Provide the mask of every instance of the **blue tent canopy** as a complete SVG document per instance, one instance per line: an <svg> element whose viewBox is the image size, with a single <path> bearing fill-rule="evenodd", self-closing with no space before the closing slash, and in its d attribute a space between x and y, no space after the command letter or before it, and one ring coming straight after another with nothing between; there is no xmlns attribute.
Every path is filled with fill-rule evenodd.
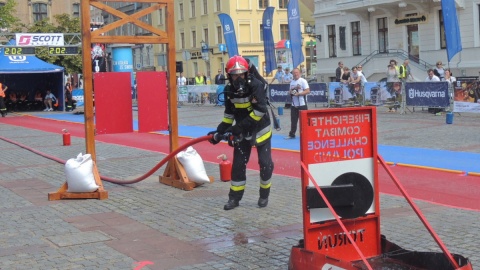
<svg viewBox="0 0 480 270"><path fill-rule="evenodd" d="M63 110L64 91L63 93L64 68L46 62L34 56L4 56L4 48L0 48L0 82L7 86L8 86L8 93L28 93L28 98L33 99L36 91L41 92L44 96L45 90L50 90L59 100L59 109Z"/></svg>

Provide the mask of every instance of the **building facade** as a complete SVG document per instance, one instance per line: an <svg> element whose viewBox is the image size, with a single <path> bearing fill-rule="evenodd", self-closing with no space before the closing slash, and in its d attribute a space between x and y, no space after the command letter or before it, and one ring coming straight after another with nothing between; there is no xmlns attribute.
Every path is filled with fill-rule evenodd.
<svg viewBox="0 0 480 270"><path fill-rule="evenodd" d="M423 81L427 75L427 70L434 67L437 61L442 61L445 67L449 67L456 77L479 76L480 64L476 57L480 52L480 0L455 0L457 15L459 22L463 50L450 60L449 64L447 60L446 44L440 0L315 0L315 9L314 16L317 33L321 33L325 37L317 46L317 76L319 81L330 82L335 76L335 70L339 61L343 61L345 66L351 67L361 63L370 80L376 80L384 77L389 59L394 59L401 63L409 57L415 80Z"/></svg>
<svg viewBox="0 0 480 270"><path fill-rule="evenodd" d="M202 73L211 78L217 74L217 70L224 70L224 66L228 59L228 53L220 51L219 44L225 44L222 27L218 15L222 13L229 14L234 24L238 45L239 54L250 59L257 67L260 73L267 76L264 72L265 61L262 32L261 30L263 13L266 7L271 6L275 8L273 19L273 31L274 41L278 42L285 39L289 39L287 13L288 0L276 0L272 1L266 0L259 1L245 0L226 1L216 0L177 0L175 4L174 14L176 23L175 27L176 35L176 61L182 64L184 76L191 78L198 72ZM154 45L154 51L157 62L156 70L165 70L166 45ZM300 1L300 12L302 19L302 24L313 23L312 15L313 1L309 6ZM165 28L165 13L163 9L152 15L153 25L159 28ZM209 48L208 57L202 56L201 47L203 41ZM310 61L308 47L303 45L304 56Z"/></svg>
<svg viewBox="0 0 480 270"><path fill-rule="evenodd" d="M30 25L38 21L44 19L49 19L50 21L54 21L54 15L62 14L66 13L76 17L80 17L80 0L16 0L17 4L15 8L17 12L16 15L23 24ZM7 0L0 0L0 5L4 5Z"/></svg>

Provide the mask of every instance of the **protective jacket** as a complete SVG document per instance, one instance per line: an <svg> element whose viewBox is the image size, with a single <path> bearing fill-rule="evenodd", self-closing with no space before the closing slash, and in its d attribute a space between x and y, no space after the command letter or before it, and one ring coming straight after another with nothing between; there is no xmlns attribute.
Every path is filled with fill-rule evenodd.
<svg viewBox="0 0 480 270"><path fill-rule="evenodd" d="M225 101L225 107L224 116L222 121L217 128L217 132L224 133L231 127L234 121L236 126L240 127L242 130L242 134L246 140L251 140L251 145L260 145L266 142L272 135L270 120L268 113L268 107L264 85L257 79L252 76L248 76L244 94L239 95L235 93L234 87L230 83L226 85L224 91L226 96Z"/></svg>

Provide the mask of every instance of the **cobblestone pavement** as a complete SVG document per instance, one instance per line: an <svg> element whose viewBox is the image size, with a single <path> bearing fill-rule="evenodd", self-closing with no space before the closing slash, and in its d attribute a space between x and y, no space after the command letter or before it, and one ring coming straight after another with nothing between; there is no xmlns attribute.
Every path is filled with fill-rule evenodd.
<svg viewBox="0 0 480 270"><path fill-rule="evenodd" d="M0 149L3 154L0 163L0 227L0 269L255 269L286 269L291 246L303 237L300 189L299 179L275 175L269 206L260 210L256 205L258 194L258 171L248 171L247 190L239 208L225 212L223 208L230 184L216 181L187 192L158 183L158 175L162 174L164 167L153 176L137 184L126 186L104 183L110 197L106 200L75 200L47 201L47 193L55 191L65 182L63 165L4 141L0 139ZM404 115L379 112L379 143L386 144L475 152L480 152L479 141L467 141L468 135L478 133L479 117L475 115L456 115L454 125L445 125L445 117L435 116L422 112ZM451 208L417 200L418 205L450 251L470 258L474 267L480 265L480 246L477 241L480 237L480 212ZM405 248L420 251L441 251L404 199L381 194L381 231L388 239ZM166 155L129 147L97 142L96 146L98 167L102 175L123 179L132 179L146 173ZM72 146L61 147L58 134L0 124L0 136L34 148L46 154L66 160L85 150L84 138L72 138ZM217 107L182 106L179 110L180 125L194 124L215 127L221 119L222 109ZM205 163L207 172L218 178L218 164ZM285 110L281 123L287 122L289 110ZM286 125L281 132L288 133Z"/></svg>

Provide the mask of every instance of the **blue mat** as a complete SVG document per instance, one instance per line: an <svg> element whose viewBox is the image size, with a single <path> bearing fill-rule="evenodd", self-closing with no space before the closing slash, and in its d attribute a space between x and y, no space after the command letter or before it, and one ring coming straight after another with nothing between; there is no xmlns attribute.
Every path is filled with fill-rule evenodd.
<svg viewBox="0 0 480 270"><path fill-rule="evenodd" d="M478 162L480 159L480 154L464 152L459 152L444 150L440 150L386 145L378 145L378 151L386 161L414 165L431 167L443 169L456 170L467 172L480 172ZM274 134L272 138L272 148L296 151L300 151L300 139L298 138L287 140L284 139L285 135ZM210 131L216 130L214 127L210 128L191 126L179 126L179 136L197 138L205 135ZM84 123L84 115L77 115L69 113L67 114L33 114L37 117L71 122ZM134 120L134 130L138 130L138 121ZM166 131L159 131L159 133L168 134Z"/></svg>

